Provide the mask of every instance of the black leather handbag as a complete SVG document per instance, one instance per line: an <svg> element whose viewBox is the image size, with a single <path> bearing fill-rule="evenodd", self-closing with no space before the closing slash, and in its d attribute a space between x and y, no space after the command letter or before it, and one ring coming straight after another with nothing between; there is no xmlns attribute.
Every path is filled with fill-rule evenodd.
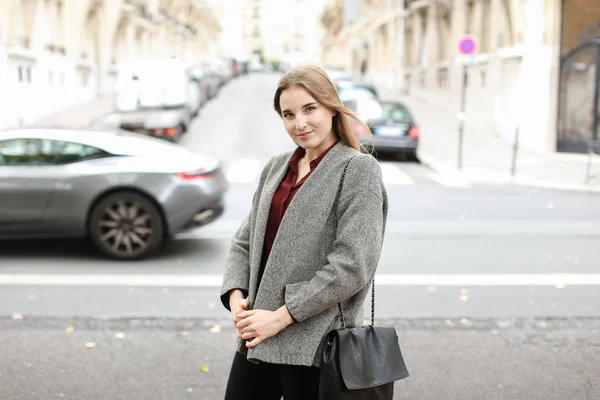
<svg viewBox="0 0 600 400"><path fill-rule="evenodd" d="M341 303L338 304L341 320L341 328L330 331L325 338L320 373L319 400L393 400L394 382L405 378L409 376L399 345L397 333L393 326L375 326L375 280L372 284L371 309L371 325L354 328L346 328L344 316ZM348 164L343 171L337 197L339 198Z"/></svg>

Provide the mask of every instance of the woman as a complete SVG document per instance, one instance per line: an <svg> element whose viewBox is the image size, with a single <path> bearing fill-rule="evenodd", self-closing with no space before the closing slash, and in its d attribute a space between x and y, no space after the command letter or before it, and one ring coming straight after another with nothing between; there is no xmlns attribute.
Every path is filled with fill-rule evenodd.
<svg viewBox="0 0 600 400"><path fill-rule="evenodd" d="M343 107L333 84L324 71L317 67L308 66L293 69L280 79L274 98L274 108L283 121L286 131L298 147L295 151L273 157L262 172L249 215L236 234L226 264L221 294L222 303L231 313L240 342L231 369L226 394L226 400L318 399L319 367L324 335L332 329L340 328L339 302L348 326L361 326L363 321L363 304L379 258L387 213L387 196L382 182L381 169L374 157L360 152L360 145L349 126L349 118L358 119ZM343 172L346 167L341 196L337 195Z"/></svg>

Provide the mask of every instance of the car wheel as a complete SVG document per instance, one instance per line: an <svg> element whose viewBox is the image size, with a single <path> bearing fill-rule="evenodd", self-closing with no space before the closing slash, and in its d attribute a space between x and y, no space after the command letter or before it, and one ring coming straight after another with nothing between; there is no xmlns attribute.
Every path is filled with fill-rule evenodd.
<svg viewBox="0 0 600 400"><path fill-rule="evenodd" d="M164 230L162 215L155 205L144 196L130 191L123 191L108 195L96 204L90 215L89 222L89 234L95 246L104 254L116 259L125 260L130 260L146 258L154 253L163 242Z"/></svg>

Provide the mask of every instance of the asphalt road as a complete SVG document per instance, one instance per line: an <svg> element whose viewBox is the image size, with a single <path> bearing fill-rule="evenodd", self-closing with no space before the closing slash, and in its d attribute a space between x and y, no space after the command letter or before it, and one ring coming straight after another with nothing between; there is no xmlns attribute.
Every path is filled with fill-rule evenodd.
<svg viewBox="0 0 600 400"><path fill-rule="evenodd" d="M381 321L396 324L412 378L397 384L397 398L426 399L600 399L600 333L600 203L597 196L473 184L418 163L380 159L390 203L387 234L377 276L377 313ZM273 154L294 149L270 103L278 76L258 74L232 81L203 109L181 144L222 159L231 183L224 216L213 224L178 236L156 259L125 264L102 259L83 241L0 241L0 399L220 399L234 347L228 315L217 300L220 277L231 237L247 213L260 170Z"/></svg>

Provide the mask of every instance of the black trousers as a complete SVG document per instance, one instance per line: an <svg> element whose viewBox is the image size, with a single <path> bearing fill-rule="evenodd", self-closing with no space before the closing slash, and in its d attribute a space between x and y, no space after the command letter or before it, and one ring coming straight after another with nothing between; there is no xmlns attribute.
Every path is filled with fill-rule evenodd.
<svg viewBox="0 0 600 400"><path fill-rule="evenodd" d="M255 364L248 361L245 354L236 352L231 369L226 391L225 400L280 400L283 395L283 400L318 400L319 373L320 369L316 367L285 365L263 363Z"/></svg>

